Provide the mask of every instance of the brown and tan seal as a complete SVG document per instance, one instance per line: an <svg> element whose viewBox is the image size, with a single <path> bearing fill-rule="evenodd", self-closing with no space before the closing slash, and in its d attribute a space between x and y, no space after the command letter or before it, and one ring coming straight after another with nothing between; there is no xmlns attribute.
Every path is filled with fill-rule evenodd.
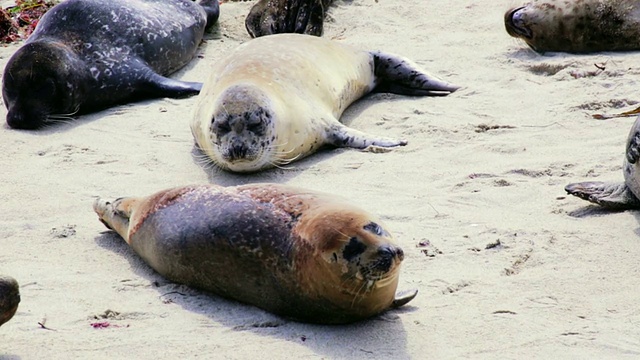
<svg viewBox="0 0 640 360"><path fill-rule="evenodd" d="M511 36L522 39L533 49L538 52L556 51L561 52L582 53L604 51L627 51L640 49L640 0L534 0L522 6L508 10L505 14L504 19L506 30Z"/></svg>
<svg viewBox="0 0 640 360"><path fill-rule="evenodd" d="M404 254L377 218L339 198L330 195L279 184L255 184L227 188L214 185L189 186L170 189L143 198L120 198L112 203L97 199L94 209L103 223L115 231L154 269L169 280L206 290L221 296L250 304L282 316L305 322L337 324L362 320L394 307L404 305L415 297L417 290L396 296L400 267Z"/></svg>
<svg viewBox="0 0 640 360"><path fill-rule="evenodd" d="M369 135L343 125L339 120L342 113L352 102L371 92L388 92L413 96L446 95L458 89L458 87L431 76L410 61L401 57L376 51L363 51L338 42L318 37L298 34L275 34L250 40L239 47L223 60L217 62L197 99L191 127L197 145L214 164L226 170L241 172L251 172L285 164L309 155L325 145L363 149L387 148L406 145L407 141Z"/></svg>
<svg viewBox="0 0 640 360"><path fill-rule="evenodd" d="M16 312L21 299L20 300L19 286L17 281L12 277L0 275L0 326L10 320Z"/></svg>

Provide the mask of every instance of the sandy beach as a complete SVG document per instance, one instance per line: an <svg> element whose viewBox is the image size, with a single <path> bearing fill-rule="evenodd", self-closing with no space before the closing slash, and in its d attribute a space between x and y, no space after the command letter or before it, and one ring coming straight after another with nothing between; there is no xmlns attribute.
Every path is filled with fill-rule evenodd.
<svg viewBox="0 0 640 360"><path fill-rule="evenodd" d="M383 50L410 58L431 73L463 88L446 97L409 97L385 94L370 95L353 104L343 115L343 123L365 132L409 140L409 145L387 153L376 154L348 149L327 149L294 164L289 170L277 169L251 175L235 175L203 167L197 158L189 125L195 98L154 100L120 106L38 131L12 131L4 122L6 107L0 107L0 202L0 273L15 277L21 285L22 302L14 318L0 328L0 359L159 359L172 358L259 359L427 359L480 358L521 359L576 358L620 359L640 357L640 267L640 214L636 211L608 212L565 194L564 185L581 180L623 181L622 164L627 134L635 118L594 120L592 114L619 112L637 107L640 100L640 53L536 54L522 42L508 36L502 23L505 10L522 3L510 1L337 0L325 23L324 37L364 49ZM94 198L146 195L167 187L197 183L232 185L258 182L284 183L337 194L382 217L405 253L399 289L417 288L420 294L407 306L366 321L346 326L322 326L291 322L258 309L168 282L148 267L124 242L99 222L91 207ZM212 65L241 43L249 41L243 22L253 2L224 2L220 19L191 63L172 77L192 82L204 79ZM21 43L0 47L0 69Z"/></svg>

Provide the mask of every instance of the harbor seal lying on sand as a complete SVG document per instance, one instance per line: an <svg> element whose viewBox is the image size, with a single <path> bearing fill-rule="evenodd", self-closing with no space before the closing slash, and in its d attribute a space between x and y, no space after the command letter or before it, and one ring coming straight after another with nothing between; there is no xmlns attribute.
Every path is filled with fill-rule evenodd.
<svg viewBox="0 0 640 360"><path fill-rule="evenodd" d="M607 208L620 210L631 209L640 209L640 117L638 117L632 127L627 140L626 149L626 154L623 165L624 183L592 182L573 183L566 186L565 189L567 193L597 204Z"/></svg>
<svg viewBox="0 0 640 360"><path fill-rule="evenodd" d="M376 51L363 51L323 38L297 34L277 34L253 39L240 46L230 55L216 64L197 99L191 127L197 145L215 165L227 170L239 172L250 172L286 164L309 155L325 145L363 149L368 148L385 148L406 145L407 141L373 136L347 127L338 120L345 109L353 102L369 92L388 92L413 96L446 95L458 89L458 87L431 76L406 59Z"/></svg>
<svg viewBox="0 0 640 360"><path fill-rule="evenodd" d="M533 49L538 52L556 51L561 52L581 53L605 51L627 51L640 49L640 0L534 0L523 6L511 9L506 12L504 18L506 30L511 36L522 39Z"/></svg>
<svg viewBox="0 0 640 360"><path fill-rule="evenodd" d="M96 111L112 105L148 98L189 96L199 92L202 83L176 81L165 77L182 67L193 58L207 26L214 24L218 17L218 0L202 0L199 5L189 0L67 0L53 7L40 20L33 34L9 60L3 74L2 95L8 111L6 121L11 128L35 129L56 121L65 121L75 114Z"/></svg>
<svg viewBox="0 0 640 360"><path fill-rule="evenodd" d="M169 280L209 291L218 295L250 304L285 317L307 322L336 324L362 320L394 307L402 306L414 298L417 290L395 297L403 253L378 219L341 199L329 195L278 184L254 184L227 188L214 185L189 186L170 189L143 198L120 198L112 203L98 199L93 207L103 224L115 231L154 269Z"/></svg>
<svg viewBox="0 0 640 360"><path fill-rule="evenodd" d="M16 280L11 277L0 275L0 326L8 321L13 317L17 310L20 300L19 286Z"/></svg>
<svg viewBox="0 0 640 360"><path fill-rule="evenodd" d="M321 36L323 31L323 22L327 8L333 3L333 0L261 0L253 6L245 21L245 25L248 32L251 37L257 37L279 33L297 33L317 36Z"/></svg>

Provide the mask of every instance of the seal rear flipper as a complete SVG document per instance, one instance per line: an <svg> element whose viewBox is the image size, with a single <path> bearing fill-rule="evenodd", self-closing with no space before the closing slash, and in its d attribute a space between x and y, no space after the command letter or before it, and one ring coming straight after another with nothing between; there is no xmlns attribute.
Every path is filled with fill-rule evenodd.
<svg viewBox="0 0 640 360"><path fill-rule="evenodd" d="M141 95L153 98L160 98L164 97L171 98L182 98L197 95L202 88L202 83L198 82L187 82L176 80L161 76L155 73L151 73L146 81L145 86L141 87L139 91Z"/></svg>
<svg viewBox="0 0 640 360"><path fill-rule="evenodd" d="M640 209L640 201L624 183L587 182L569 184L565 187L565 191L569 194L576 196L582 199L602 206L609 209L619 210L636 209Z"/></svg>
<svg viewBox="0 0 640 360"><path fill-rule="evenodd" d="M216 23L219 17L219 0L201 0L197 3L205 10L206 16L206 24L205 29L208 29Z"/></svg>
<svg viewBox="0 0 640 360"><path fill-rule="evenodd" d="M378 51L373 51L369 53L373 56L374 68L374 74L376 78L376 83L373 92L388 92L402 95L419 96L445 96L459 89L461 87L446 82L428 74L411 61L396 55L389 54Z"/></svg>
<svg viewBox="0 0 640 360"><path fill-rule="evenodd" d="M112 203L103 199L98 198L94 201L93 208L102 223L110 229L116 232L124 239L128 242L129 225L129 221L131 213L131 209L132 201L128 201L133 198L118 199Z"/></svg>
<svg viewBox="0 0 640 360"><path fill-rule="evenodd" d="M245 26L249 34L252 38L279 33L294 33L307 34L317 36L321 36L323 31L323 22L326 9L334 0L261 0L253 6L245 21Z"/></svg>
<svg viewBox="0 0 640 360"><path fill-rule="evenodd" d="M348 127L340 123L330 126L327 131L327 144L339 147L347 147L360 149L364 149L372 147L381 147L385 148L401 146L405 146L408 142L405 140L399 140L383 137L377 137Z"/></svg>
<svg viewBox="0 0 640 360"><path fill-rule="evenodd" d="M393 301L391 305L391 308L397 308L405 305L415 298L418 294L418 290L416 289L411 289L407 290L400 291L395 295L395 299Z"/></svg>

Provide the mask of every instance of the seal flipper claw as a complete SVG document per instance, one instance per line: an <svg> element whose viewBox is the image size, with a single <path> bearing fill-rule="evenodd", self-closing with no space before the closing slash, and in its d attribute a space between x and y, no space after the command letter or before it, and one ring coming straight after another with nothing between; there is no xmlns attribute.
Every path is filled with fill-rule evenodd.
<svg viewBox="0 0 640 360"><path fill-rule="evenodd" d="M418 289L411 289L407 290L399 291L396 295L391 305L391 308L397 308L405 305L415 298L416 297L418 293Z"/></svg>
<svg viewBox="0 0 640 360"><path fill-rule="evenodd" d="M582 199L602 206L606 208L618 210L635 209L640 209L640 200L633 194L631 190L626 184L622 183L588 182L573 183L566 186L565 191L569 194L576 196Z"/></svg>
<svg viewBox="0 0 640 360"><path fill-rule="evenodd" d="M376 137L348 127L338 122L337 124L330 126L327 132L327 143L337 147L347 147L361 149L367 149L372 147L382 147L387 148L391 147L404 146L408 143L406 140L399 140L383 137Z"/></svg>
<svg viewBox="0 0 640 360"><path fill-rule="evenodd" d="M396 55L389 54L378 51L374 51L370 52L373 58L374 74L376 77L376 83L373 92L386 92L403 95L420 96L445 96L459 89L461 87L446 82L428 74L411 61Z"/></svg>

